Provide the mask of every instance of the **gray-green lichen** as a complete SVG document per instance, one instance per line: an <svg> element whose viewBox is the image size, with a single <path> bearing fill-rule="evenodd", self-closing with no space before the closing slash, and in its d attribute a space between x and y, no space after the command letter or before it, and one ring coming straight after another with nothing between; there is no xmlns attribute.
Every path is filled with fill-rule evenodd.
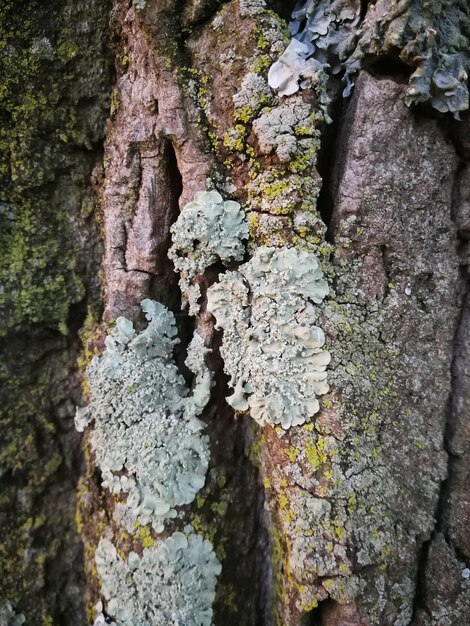
<svg viewBox="0 0 470 626"><path fill-rule="evenodd" d="M103 479L103 485L115 493L129 493L126 504L117 504L116 512L131 533L137 520L142 524L151 523L156 532L162 532L164 520L176 516L176 506L190 503L204 483L209 461L208 438L201 433L204 425L197 418L210 397L211 376L204 364L205 349L201 337L196 333L188 349L187 365L195 372L195 384L191 395L173 360L172 353L177 340L174 316L162 304L146 299L141 305L149 323L146 329L139 333L134 330L132 322L122 317L117 319L115 328L106 339L106 349L101 356L95 357L87 369L91 399L90 406L77 410L76 423L78 430L83 430L90 420L94 420L91 442Z"/></svg>
<svg viewBox="0 0 470 626"><path fill-rule="evenodd" d="M26 617L22 614L18 614L15 612L11 603L7 601L0 604L0 626L20 626L26 622Z"/></svg>
<svg viewBox="0 0 470 626"><path fill-rule="evenodd" d="M312 114L310 104L295 99L291 104L281 104L274 108L265 110L253 123L253 129L258 141L261 154L268 154L275 152L280 161L288 164L296 158L313 151L316 153L320 147L320 133L313 125L318 121L318 117ZM303 137L304 133L311 136Z"/></svg>
<svg viewBox="0 0 470 626"><path fill-rule="evenodd" d="M257 15L263 12L266 6L266 0L239 0L240 9L240 13L242 17L249 17Z"/></svg>
<svg viewBox="0 0 470 626"><path fill-rule="evenodd" d="M226 264L232 261L241 261L245 253L244 240L248 239L248 227L242 210L239 204L233 201L224 201L221 195L216 191L200 191L195 194L193 202L186 204L178 219L171 228L173 243L168 254L180 276L179 284L184 298L189 304L189 310L191 314L195 314L199 311L198 300L201 294L199 286L196 282L197 276L201 274L211 265L219 260Z"/></svg>
<svg viewBox="0 0 470 626"><path fill-rule="evenodd" d="M244 77L239 90L232 98L235 107L239 109L245 107L251 110L256 109L262 105L266 104L272 100L272 92L265 78L258 73L249 71Z"/></svg>
<svg viewBox="0 0 470 626"><path fill-rule="evenodd" d="M115 624L122 626L210 626L212 622L212 605L214 600L217 577L221 571L221 566L216 557L211 543L199 535L193 534L187 536L179 531L153 547L144 549L141 558L134 552L129 553L126 561L121 557L112 543L106 539L101 539L95 557L98 572L101 578L103 595L108 600L107 611L115 620Z"/></svg>
<svg viewBox="0 0 470 626"><path fill-rule="evenodd" d="M259 247L249 262L242 265L238 271L226 272L220 281L208 290L208 309L216 317L216 326L224 331L221 353L234 393L226 399L236 410L250 410L253 418L262 425L279 423L284 429L307 422L319 409L318 396L328 392L326 368L330 360L330 354L321 348L325 341L323 331L315 324L317 317L316 307L328 293L328 287L317 259L313 254L286 247L280 248Z"/></svg>

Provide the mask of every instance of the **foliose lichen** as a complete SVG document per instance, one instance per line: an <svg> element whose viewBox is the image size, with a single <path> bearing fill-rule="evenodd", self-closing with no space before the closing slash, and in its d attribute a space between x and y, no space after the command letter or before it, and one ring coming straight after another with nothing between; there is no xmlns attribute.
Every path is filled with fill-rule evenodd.
<svg viewBox="0 0 470 626"><path fill-rule="evenodd" d="M232 261L241 261L245 253L244 240L248 239L248 226L239 203L232 201L225 201L217 191L200 191L195 194L193 202L187 204L171 228L173 242L168 254L180 276L179 284L184 298L189 304L189 312L194 315L199 311L198 300L201 294L199 286L196 282L197 276L201 274L211 265L219 260L226 264Z"/></svg>
<svg viewBox="0 0 470 626"><path fill-rule="evenodd" d="M229 383L235 391L226 399L232 407L240 411L250 410L253 417L260 425L279 424L285 429L308 421L319 409L318 396L328 392L326 368L330 360L330 354L322 348L325 340L323 331L316 325L317 315L315 304L321 303L329 290L316 256L311 253L285 247L279 248L259 247L249 262L242 265L238 271L226 272L220 281L208 290L208 310L216 317L216 327L224 330L221 349L225 370L230 377Z"/></svg>
<svg viewBox="0 0 470 626"><path fill-rule="evenodd" d="M285 51L270 69L268 76L270 86L282 96L292 95L301 88L315 88L327 122L331 120L328 115L328 106L337 96L341 78L344 98L350 95L357 72L370 58L395 57L412 68L405 101L408 105L429 102L433 108L443 113L452 112L458 120L460 112L469 108L468 76L470 68L469 40L470 36L465 0L436 0L432 2L413 0L404 3L399 0L379 1L370 6L365 19L361 25L361 4L359 0L309 0L298 2L288 28L293 38Z"/></svg>
<svg viewBox="0 0 470 626"><path fill-rule="evenodd" d="M239 0L240 9L240 13L242 17L248 17L256 15L262 13L266 4L266 0Z"/></svg>
<svg viewBox="0 0 470 626"><path fill-rule="evenodd" d="M460 112L469 108L468 74L470 69L470 25L468 19L468 3L464 0L434 0L428 3L421 0L410 0L404 5L397 0L388 2L378 2L365 26L355 56L361 60L366 55L386 55L400 49L400 60L409 65L412 69L405 101L407 105L428 102L434 108L442 113L451 112L457 120Z"/></svg>
<svg viewBox="0 0 470 626"><path fill-rule="evenodd" d="M102 580L102 590L104 597L108 600L107 611L115 620L115 626L210 626L212 622L212 604L214 600L217 577L222 570L210 542L195 534L186 535L180 532L175 533L154 547L144 549L141 558L134 552L130 552L126 560L120 557L114 545L107 539L101 539L95 557L98 572Z"/></svg>
<svg viewBox="0 0 470 626"><path fill-rule="evenodd" d="M91 444L103 478L103 485L116 494L128 493L127 504L118 504L115 510L129 531L133 533L136 521L145 524L151 523L156 532L162 532L164 519L176 517L176 506L190 503L204 483L209 461L208 439L202 432L204 425L197 418L209 399L212 376L204 364L205 349L201 337L196 333L189 347L186 363L196 376L191 395L173 360L173 349L177 341L174 315L158 302L146 299L140 303L149 323L146 329L139 333L135 331L132 322L122 317L117 319L115 328L105 340L106 348L102 355L93 359L87 370L91 399L90 406L77 409L76 426L81 432L90 420L94 420Z"/></svg>
<svg viewBox="0 0 470 626"><path fill-rule="evenodd" d="M258 140L260 153L268 155L274 150L280 161L292 167L292 161L297 158L297 167L293 167L293 171L302 171L301 164L302 156L308 157L312 152L316 155L320 148L320 133L315 127L318 117L312 114L310 104L295 100L291 105L283 104L263 112L253 123L253 129Z"/></svg>
<svg viewBox="0 0 470 626"><path fill-rule="evenodd" d="M26 617L22 614L17 614L14 610L12 605L9 601L5 601L0 604L0 626L20 626L26 622Z"/></svg>
<svg viewBox="0 0 470 626"><path fill-rule="evenodd" d="M349 77L351 70L347 67L352 61L351 55L356 46L359 34L360 10L360 1L346 2L342 0L307 0L307 2L299 2L292 14L292 19L288 27L293 39L278 61L273 64L268 75L269 84L273 89L277 89L280 95L291 95L301 88L315 87L325 114L328 106L335 97L340 82L332 78L343 74L343 95L348 96L352 87ZM331 121L327 114L326 121Z"/></svg>

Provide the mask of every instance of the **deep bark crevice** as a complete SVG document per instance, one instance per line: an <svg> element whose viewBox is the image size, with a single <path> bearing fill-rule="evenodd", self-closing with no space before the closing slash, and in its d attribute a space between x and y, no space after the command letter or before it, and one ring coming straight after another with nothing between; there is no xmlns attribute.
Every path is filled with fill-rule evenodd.
<svg viewBox="0 0 470 626"><path fill-rule="evenodd" d="M318 158L317 168L322 180L322 184L317 202L317 208L324 223L327 229L325 239L332 244L334 240L334 230L332 227L332 220L334 211L335 195L335 164L337 156L337 149L343 124L344 115L348 104L348 100L338 97L333 104L331 114L333 121L331 124L324 124L321 132L321 147Z"/></svg>
<svg viewBox="0 0 470 626"><path fill-rule="evenodd" d="M407 83L412 72L412 68L404 62L400 60L399 55L400 51L398 49L394 51L392 49L389 54L377 56L373 55L366 55L363 61L362 68L377 77L385 77L400 82Z"/></svg>

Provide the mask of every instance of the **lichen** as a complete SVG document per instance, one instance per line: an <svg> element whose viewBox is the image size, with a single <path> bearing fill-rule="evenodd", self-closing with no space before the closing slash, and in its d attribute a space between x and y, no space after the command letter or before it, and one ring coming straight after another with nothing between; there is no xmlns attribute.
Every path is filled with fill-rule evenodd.
<svg viewBox="0 0 470 626"><path fill-rule="evenodd" d="M329 291L317 259L313 254L286 247L278 249L260 246L249 262L242 265L238 271L228 272L208 290L208 310L216 317L216 328L223 328L224 334L221 349L225 370L230 378L229 383L234 390L227 400L236 410L244 411L250 409L252 417L261 425L280 424L284 428L302 424L310 419L319 409L318 396L328 392L326 368L331 356L322 347L325 340L323 332L315 323L317 316L315 304L319 304Z"/></svg>
<svg viewBox="0 0 470 626"><path fill-rule="evenodd" d="M340 83L335 77L342 74L344 83L343 96L349 95L352 85L349 79L350 70L348 66L352 61L351 54L355 49L359 33L360 11L361 5L359 0L348 3L338 0L308 0L304 2L299 2L293 12L289 28L293 38L286 50L270 69L268 76L270 86L279 91L280 96L290 96L301 88L315 87L325 114L326 121L331 121L328 112L328 106L336 96Z"/></svg>
<svg viewBox="0 0 470 626"><path fill-rule="evenodd" d="M26 622L26 617L22 614L18 614L15 612L11 603L7 601L5 601L0 604L0 626L20 626Z"/></svg>
<svg viewBox="0 0 470 626"><path fill-rule="evenodd" d="M177 626L183 624L187 626L210 626L212 622L212 604L214 600L217 577L222 570L210 542L195 534L186 535L180 532L176 532L154 547L144 549L141 558L134 552L130 552L125 561L118 553L114 545L108 539L101 539L95 557L98 572L102 580L102 592L107 601L107 613L114 618L118 626Z"/></svg>
<svg viewBox="0 0 470 626"><path fill-rule="evenodd" d="M199 311L198 300L201 294L196 279L211 265L219 260L226 264L244 259L245 249L243 241L248 238L248 227L239 203L232 201L225 201L217 191L200 191L195 194L194 201L187 204L171 228L173 242L168 254L180 276L180 287L185 301L189 303L189 312L194 315Z"/></svg>
<svg viewBox="0 0 470 626"><path fill-rule="evenodd" d="M253 16L258 15L264 11L266 6L266 0L239 0L240 9L240 13L242 17L249 17Z"/></svg>
<svg viewBox="0 0 470 626"><path fill-rule="evenodd" d="M408 105L428 102L441 113L452 112L458 120L459 113L469 108L468 76L470 69L469 39L470 35L465 1L441 0L425 3L420 0L378 2L369 7L364 23L360 24L361 3L357 0L347 3L340 0L309 0L299 2L293 12L289 28L293 39L278 60L271 66L268 77L270 86L282 96L292 95L301 88L315 87L327 121L331 121L328 112L329 105L339 94L341 80L344 98L350 95L356 74L373 56L377 58L398 55L400 60L412 68L405 100Z"/></svg>
<svg viewBox="0 0 470 626"><path fill-rule="evenodd" d="M103 485L116 494L123 492L129 494L126 503L117 504L116 513L129 531L134 532L136 520L142 524L151 523L156 532L162 532L164 519L176 516L175 507L190 503L204 483L209 461L208 438L202 434L203 424L197 417L208 401L211 384L211 374L204 364L205 349L201 337L196 333L188 349L187 365L195 374L194 388L191 395L172 358L173 349L177 341L174 315L162 305L150 300L143 300L141 305L149 323L146 329L138 334L130 321L122 317L117 319L115 327L106 339L106 349L101 356L94 358L87 369L91 400L89 407L77 409L76 424L78 430L83 430L91 419L94 423L91 442L103 479Z"/></svg>
<svg viewBox="0 0 470 626"><path fill-rule="evenodd" d="M251 112L263 105L267 105L271 100L273 94L265 78L259 72L251 71L244 76L239 90L232 98L234 104L236 108L235 117L241 120L240 111L244 109L247 112ZM240 121L247 121L246 119Z"/></svg>
<svg viewBox="0 0 470 626"><path fill-rule="evenodd" d="M452 112L458 120L460 112L469 108L468 76L470 69L470 25L468 21L468 3L464 0L434 0L430 2L419 0L409 0L404 7L398 0L393 0L385 4L381 2L371 14L360 40L356 56L360 61L368 55L387 55L400 50L400 60L409 65L412 69L405 101L408 105L427 102L440 112Z"/></svg>
<svg viewBox="0 0 470 626"><path fill-rule="evenodd" d="M311 151L316 156L320 148L320 133L315 126L318 120L317 116L312 115L310 105L299 100L290 105L282 104L261 114L253 123L253 129L258 139L261 154L269 154L274 151L281 162L286 163L292 168L292 162Z"/></svg>

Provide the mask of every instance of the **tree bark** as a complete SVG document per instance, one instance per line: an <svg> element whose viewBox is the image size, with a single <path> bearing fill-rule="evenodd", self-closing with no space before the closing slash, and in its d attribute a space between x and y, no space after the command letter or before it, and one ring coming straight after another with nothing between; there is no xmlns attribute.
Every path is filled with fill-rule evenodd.
<svg viewBox="0 0 470 626"><path fill-rule="evenodd" d="M33 625L93 623L97 601L109 610L94 557L101 538L111 539L124 561L188 527L211 542L222 566L213 607L214 625L447 626L470 623L469 461L470 441L470 302L468 292L468 243L470 236L470 115L464 110L459 121L436 109L445 97L439 92L420 104L410 101L410 92L439 55L463 54L470 39L470 11L463 1L346 2L359 16L351 55L358 59L352 96L335 96L326 116L322 91L311 86L284 97L269 87L266 75L290 42L287 25L295 3L234 0L61 1L52 9L35 0L6 2L0 9L2 91L0 95L0 205L1 427L0 486L0 624L13 624L6 607ZM196 330L210 351L206 359L214 381L209 402L201 414L210 443L210 465L203 488L159 533L142 524L133 534L123 527L116 509L126 499L104 487L92 444L93 426L86 429L82 442L72 427L74 406L92 402L85 367L100 352L119 315L145 328L139 303L147 297L162 303L175 315L179 339L174 361L191 384L183 359ZM317 256L329 285L329 295L314 308L332 360L327 369L330 391L320 398L320 411L300 426L258 425L248 411L234 411L225 399L232 393L222 357L224 335L209 312L207 291L231 270L241 269L264 245L279 250L289 247ZM212 265L196 278L202 295L196 316L187 311L169 255L172 225L197 192L213 189L242 205L250 228L245 262Z"/></svg>

